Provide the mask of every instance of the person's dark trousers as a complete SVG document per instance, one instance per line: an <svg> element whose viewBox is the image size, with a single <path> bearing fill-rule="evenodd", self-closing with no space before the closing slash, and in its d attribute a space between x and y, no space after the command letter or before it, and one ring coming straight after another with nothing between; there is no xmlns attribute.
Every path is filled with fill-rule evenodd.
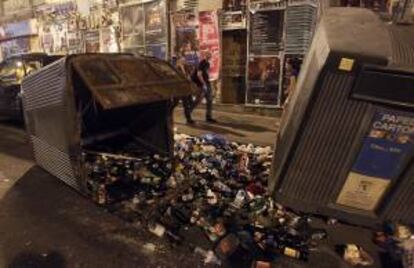
<svg viewBox="0 0 414 268"><path fill-rule="evenodd" d="M184 97L182 98L182 102L184 110L185 117L188 123L192 121L191 113L193 108L193 102L191 94L190 96Z"/></svg>
<svg viewBox="0 0 414 268"><path fill-rule="evenodd" d="M200 94L196 96L196 100L195 100L191 110L195 109L200 103L204 96L206 99L206 120L212 119L213 99L213 95L211 85L209 85L205 88L201 87L199 87L201 92Z"/></svg>
<svg viewBox="0 0 414 268"><path fill-rule="evenodd" d="M206 119L212 119L213 100L213 94L211 86L209 85L205 93L206 101Z"/></svg>

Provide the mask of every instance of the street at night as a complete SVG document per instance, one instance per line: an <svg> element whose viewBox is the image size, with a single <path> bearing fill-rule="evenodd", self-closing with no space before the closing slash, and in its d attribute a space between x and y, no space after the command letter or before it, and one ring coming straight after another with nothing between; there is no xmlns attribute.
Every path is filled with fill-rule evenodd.
<svg viewBox="0 0 414 268"><path fill-rule="evenodd" d="M0 202L0 267L142 267L203 267L203 260L186 246L173 246L168 242L150 234L144 226L135 226L97 206L37 166L33 163L32 153L22 125L11 122L5 122L0 125L2 136L1 145L1 172L0 187L2 195ZM380 256L376 254L376 248L371 242L372 232L368 229L339 224L332 226L325 224L322 218L314 218L315 224L328 229L329 237L324 246L313 253L310 262L304 263L284 257L275 262L273 267L348 267L335 252L333 245L341 243L352 242L365 246L375 254L376 261L380 262ZM251 115L241 116L237 113L225 112L218 112L223 124L239 121L238 128L232 128L236 139L246 142L250 139L255 142L257 139L255 130L267 129L270 134L268 138L261 139L263 145L270 145L277 128L277 124L269 125L279 120L269 117L262 117L253 124L243 125L244 120L252 119ZM200 230L195 229L184 232L186 242L208 247L212 245ZM192 135L210 133L211 129L200 130L195 127L187 129ZM183 122L182 110L176 112L176 122ZM183 124L177 123L178 129ZM195 114L202 114L200 110ZM225 267L232 267L229 263Z"/></svg>
<svg viewBox="0 0 414 268"><path fill-rule="evenodd" d="M0 0L0 268L131 268L135 267L322 268L371 267L376 268L414 268L414 0Z"/></svg>

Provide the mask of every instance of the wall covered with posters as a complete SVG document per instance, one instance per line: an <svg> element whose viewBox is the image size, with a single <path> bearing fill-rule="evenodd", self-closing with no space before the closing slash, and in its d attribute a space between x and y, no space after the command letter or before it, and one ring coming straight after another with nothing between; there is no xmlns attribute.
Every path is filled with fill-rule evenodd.
<svg viewBox="0 0 414 268"><path fill-rule="evenodd" d="M12 55L34 51L38 51L37 40L38 36L37 19L30 19L6 24L0 26L0 59L8 57Z"/></svg>
<svg viewBox="0 0 414 268"><path fill-rule="evenodd" d="M50 54L66 54L70 52L75 53L79 51L73 48L76 42L72 33L75 24L73 19L76 9L75 3L69 1L65 2L48 4L43 4L36 7L36 15L39 20L39 36L40 46L43 52ZM71 37L69 45L68 41L69 41L68 36ZM68 51L70 46L73 51ZM76 35L76 37L80 37Z"/></svg>
<svg viewBox="0 0 414 268"><path fill-rule="evenodd" d="M184 58L187 66L188 72L190 72L194 69L205 52L210 52L212 56L210 63L210 80L218 80L220 75L221 63L221 45L219 25L219 18L217 10L209 11L200 11L192 9L186 9L188 10L178 11L172 14L171 21L171 41L172 39L171 53L175 59Z"/></svg>
<svg viewBox="0 0 414 268"><path fill-rule="evenodd" d="M318 16L318 4L316 0L298 0L276 1L250 0L247 13L248 21L248 53L246 83L247 88L246 93L246 105L263 106L282 107L295 86L295 81L300 69L301 63L310 45Z"/></svg>
<svg viewBox="0 0 414 268"><path fill-rule="evenodd" d="M172 15L172 53L175 57L179 58L184 57L186 64L193 68L198 64L199 58L199 25L198 12L191 10L187 10L183 11L178 11Z"/></svg>
<svg viewBox="0 0 414 268"><path fill-rule="evenodd" d="M201 53L207 52L211 53L212 57L210 61L210 80L216 80L219 78L221 61L220 44L220 37L218 23L218 16L217 11L201 11L199 14L199 27L200 45L200 49Z"/></svg>
<svg viewBox="0 0 414 268"><path fill-rule="evenodd" d="M125 4L120 7L120 15L122 34L122 49L123 51L152 56L162 59L167 59L168 55L168 27L167 4L167 0L154 0L150 1L133 2L135 4Z"/></svg>
<svg viewBox="0 0 414 268"><path fill-rule="evenodd" d="M221 14L222 45L222 66L221 101L224 103L245 103L246 91L246 81L245 77L246 73L247 47L247 29L246 0L223 0L223 10Z"/></svg>
<svg viewBox="0 0 414 268"><path fill-rule="evenodd" d="M102 52L119 52L119 47L116 38L117 33L118 15L116 10L117 6L115 1L87 1L80 4L73 1L60 1L58 2L44 3L35 7L36 16L39 18L39 26L40 46L43 52L50 54L69 54L89 52L89 53Z"/></svg>
<svg viewBox="0 0 414 268"><path fill-rule="evenodd" d="M302 59L312 38L314 24L316 20L316 0L215 0L208 1L194 0L178 0L174 1L162 0L32 0L33 12L38 21L38 45L41 51L52 54L63 54L105 52L117 52L121 51L154 56L161 59L184 58L189 72L194 69L205 51L212 52L210 78L223 84L220 94L230 102L259 106L282 106L295 82L293 78L297 73ZM34 51L33 38L22 37L18 40L4 42L3 49L5 54ZM21 5L25 6L25 1L21 0Z"/></svg>
<svg viewBox="0 0 414 268"><path fill-rule="evenodd" d="M269 105L276 106L280 105L281 100L281 77L282 67L281 63L282 59L283 42L284 32L285 6L275 6L259 5L255 1L251 1L249 9L249 47L247 84L246 103L253 105Z"/></svg>

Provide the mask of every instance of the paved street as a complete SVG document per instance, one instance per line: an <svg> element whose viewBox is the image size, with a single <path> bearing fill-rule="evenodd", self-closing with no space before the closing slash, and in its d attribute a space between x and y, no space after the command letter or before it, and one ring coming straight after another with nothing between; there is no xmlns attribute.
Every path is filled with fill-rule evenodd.
<svg viewBox="0 0 414 268"><path fill-rule="evenodd" d="M0 190L0 199L14 183L18 179L24 175L33 165L31 151L28 145L21 125L9 123L5 125L4 124L0 125Z"/></svg>
<svg viewBox="0 0 414 268"><path fill-rule="evenodd" d="M178 107L175 113L175 117L176 127L178 132L193 135L197 135L209 133L215 133L223 135L230 140L242 143L251 143L263 146L273 146L279 126L280 122L279 118L229 112L221 111L214 111L214 117L219 122L215 124L206 123L204 120L205 118L205 112L202 108L196 109L193 113L193 119L196 121L196 125L191 126L186 125L183 109Z"/></svg>
<svg viewBox="0 0 414 268"><path fill-rule="evenodd" d="M172 249L167 241L160 240L147 232L129 224L98 207L56 179L33 164L30 150L21 126L7 123L0 125L0 188L1 192L0 203L0 267L23 268L102 267L204 267L201 258L195 255L185 246ZM212 126L199 122L195 128L190 128L184 124L181 116L177 116L177 130L195 135L212 131L217 131L236 140L258 142L264 145L273 143L274 133L277 129L277 118L257 118L227 113L216 113L219 124ZM370 243L372 234L370 230L345 225L327 226L320 220L315 220L315 224L320 224L328 229L329 237L317 252L313 252L309 263L296 262L284 257L279 258L273 267L348 267L333 250L334 245L346 242L355 242L366 247L375 258L377 267L381 267L379 257ZM209 243L203 234L191 229L182 234L192 243L198 245ZM195 112L195 120L202 119L200 110Z"/></svg>

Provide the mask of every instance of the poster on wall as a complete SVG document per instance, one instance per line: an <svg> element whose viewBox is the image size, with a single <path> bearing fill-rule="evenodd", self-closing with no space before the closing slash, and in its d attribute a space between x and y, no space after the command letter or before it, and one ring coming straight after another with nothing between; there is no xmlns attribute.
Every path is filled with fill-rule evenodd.
<svg viewBox="0 0 414 268"><path fill-rule="evenodd" d="M0 25L0 40L5 39L14 38L23 36L36 35L38 34L38 28L37 23L38 23L36 19L31 19L29 20L28 20Z"/></svg>
<svg viewBox="0 0 414 268"><path fill-rule="evenodd" d="M242 10L246 8L246 0L223 0L223 9L226 11L235 11Z"/></svg>
<svg viewBox="0 0 414 268"><path fill-rule="evenodd" d="M100 52L105 53L114 53L118 52L118 45L117 43L115 29L111 27L106 27L108 28L101 28L100 33L100 39L101 37L100 46Z"/></svg>
<svg viewBox="0 0 414 268"><path fill-rule="evenodd" d="M83 51L82 32L81 32L75 31L77 32L68 32L67 36L68 46L68 52L69 54L82 53Z"/></svg>
<svg viewBox="0 0 414 268"><path fill-rule="evenodd" d="M220 68L221 63L220 62L220 37L218 25L218 16L216 11L204 11L199 13L199 21L200 51L201 53L210 52L212 56L210 63L210 80L216 80L219 78Z"/></svg>
<svg viewBox="0 0 414 268"><path fill-rule="evenodd" d="M223 35L223 49L225 49L225 53L223 53L222 58L222 70L223 76L232 77L240 77L245 76L246 62L246 52L247 48L245 35L241 34L237 36L233 35Z"/></svg>
<svg viewBox="0 0 414 268"><path fill-rule="evenodd" d="M277 56L273 57L254 57L249 59L248 68L247 86L248 86L247 94L247 98L246 100L248 104L259 105L279 105L280 85L280 80L281 62L280 57Z"/></svg>
<svg viewBox="0 0 414 268"><path fill-rule="evenodd" d="M52 34L53 38L53 48L52 53L58 53L65 54L68 52L67 41L67 23L65 22L61 22L59 23L53 24L50 26L50 30Z"/></svg>
<svg viewBox="0 0 414 268"><path fill-rule="evenodd" d="M13 15L19 13L30 12L31 5L31 1L29 0L6 0L2 2L3 6L4 15L8 16Z"/></svg>
<svg viewBox="0 0 414 268"><path fill-rule="evenodd" d="M22 38L18 38L7 41L2 42L0 47L1 49L1 54L3 58L3 59L17 54L26 53L30 52L30 37L24 37Z"/></svg>
<svg viewBox="0 0 414 268"><path fill-rule="evenodd" d="M174 39L173 41L174 53L176 57L184 57L188 65L194 68L197 66L199 59L199 39L198 32L199 25L198 14L192 11L184 11L173 14L172 18L172 22L175 29Z"/></svg>
<svg viewBox="0 0 414 268"><path fill-rule="evenodd" d="M249 3L249 9L252 10L265 10L265 9L269 10L273 10L277 9L281 10L286 8L287 4L288 1L272 0L273 1L267 0L250 0Z"/></svg>
<svg viewBox="0 0 414 268"><path fill-rule="evenodd" d="M122 43L124 48L131 47L144 46L144 10L143 5L134 5L132 6L125 6L121 7L120 12L121 23L122 31Z"/></svg>
<svg viewBox="0 0 414 268"><path fill-rule="evenodd" d="M146 44L159 44L166 43L167 39L167 28L166 5L165 1L155 1L145 4L144 8L145 12L145 36Z"/></svg>
<svg viewBox="0 0 414 268"><path fill-rule="evenodd" d="M85 52L88 53L98 53L100 50L100 42L99 31L97 30L93 30L95 31L89 31L85 32L84 36L85 48Z"/></svg>
<svg viewBox="0 0 414 268"><path fill-rule="evenodd" d="M168 39L166 0L158 0L156 1L141 1L137 4L133 5L122 6L120 13L122 29L122 44L123 50L137 54L149 55L163 59L167 59L167 50L166 50Z"/></svg>
<svg viewBox="0 0 414 268"><path fill-rule="evenodd" d="M228 12L222 13L221 18L221 22L222 30L233 30L246 29L246 18L245 14L241 11L235 11L233 12Z"/></svg>
<svg viewBox="0 0 414 268"><path fill-rule="evenodd" d="M41 48L42 46L43 52L44 52L48 54L53 53L53 34L49 31L43 31L43 32L40 36Z"/></svg>
<svg viewBox="0 0 414 268"><path fill-rule="evenodd" d="M250 27L250 55L277 55L283 48L284 15L284 10L261 10L251 14Z"/></svg>
<svg viewBox="0 0 414 268"><path fill-rule="evenodd" d="M411 161L414 154L414 115L411 113L406 113L389 110L379 110L375 114L372 120L370 129L364 139L359 153L343 186L337 199L337 203L342 205L370 211L374 210L378 206L392 181L400 177L409 162Z"/></svg>
<svg viewBox="0 0 414 268"><path fill-rule="evenodd" d="M304 55L298 54L285 54L284 58L283 71L283 80L281 96L281 104L284 104L289 95L291 95L295 89L297 81L303 60Z"/></svg>

